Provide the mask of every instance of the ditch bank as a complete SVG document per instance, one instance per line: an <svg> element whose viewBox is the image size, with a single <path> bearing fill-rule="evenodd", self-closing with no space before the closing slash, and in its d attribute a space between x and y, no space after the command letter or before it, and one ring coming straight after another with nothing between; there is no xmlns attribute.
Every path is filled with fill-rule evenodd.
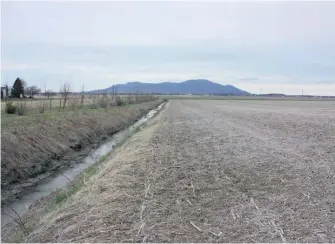
<svg viewBox="0 0 335 244"><path fill-rule="evenodd" d="M71 116L67 116L41 121L24 126L10 126L2 129L1 154L1 202L2 208L18 199L31 188L40 182L52 176L56 171L70 167L74 168L78 163L82 163L84 158L93 150L96 149L109 138L119 132L132 125L151 110L157 107L163 101L159 100L138 104L113 108L105 111L82 112Z"/></svg>

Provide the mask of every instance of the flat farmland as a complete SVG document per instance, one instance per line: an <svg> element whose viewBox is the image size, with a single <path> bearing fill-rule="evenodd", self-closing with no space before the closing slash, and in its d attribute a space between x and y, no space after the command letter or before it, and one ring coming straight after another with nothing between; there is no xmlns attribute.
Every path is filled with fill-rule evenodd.
<svg viewBox="0 0 335 244"><path fill-rule="evenodd" d="M198 242L334 242L335 180L335 101L277 101L271 100L255 101L173 100L168 103L165 109L144 128L133 136L115 152L114 156L101 166L98 174L92 177L82 189L72 196L70 200L49 214L40 216L34 231L28 236L28 241L37 242Z"/></svg>

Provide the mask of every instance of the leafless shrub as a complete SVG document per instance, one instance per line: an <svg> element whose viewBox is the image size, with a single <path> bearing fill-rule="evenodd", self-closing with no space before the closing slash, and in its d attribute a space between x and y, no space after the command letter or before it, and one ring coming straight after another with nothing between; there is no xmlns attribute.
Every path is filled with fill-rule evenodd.
<svg viewBox="0 0 335 244"><path fill-rule="evenodd" d="M24 101L20 101L19 105L17 109L17 112L19 116L21 116L25 114L27 109L26 108L26 102Z"/></svg>
<svg viewBox="0 0 335 244"><path fill-rule="evenodd" d="M59 112L61 110L62 106L62 99L60 97L59 102Z"/></svg>
<svg viewBox="0 0 335 244"><path fill-rule="evenodd" d="M84 86L83 84L81 95L81 99L80 106L83 107L84 103Z"/></svg>
<svg viewBox="0 0 335 244"><path fill-rule="evenodd" d="M34 95L39 94L41 93L41 89L35 86L28 86L30 87L26 87L25 90L25 94L31 98L35 97L34 96Z"/></svg>
<svg viewBox="0 0 335 244"><path fill-rule="evenodd" d="M140 96L138 92L137 91L134 95L134 99L136 104L140 102Z"/></svg>
<svg viewBox="0 0 335 244"><path fill-rule="evenodd" d="M68 104L69 102L69 106L71 110L75 110L80 107L82 106L78 103L81 102L78 98L74 95L70 98Z"/></svg>
<svg viewBox="0 0 335 244"><path fill-rule="evenodd" d="M54 91L50 90L46 90L44 95L46 96L48 101L49 101L49 108L51 111L52 107L52 97L56 95L56 93Z"/></svg>
<svg viewBox="0 0 335 244"><path fill-rule="evenodd" d="M108 103L110 107L116 106L115 105L115 100L114 102L115 99L113 94L111 92L108 96Z"/></svg>
<svg viewBox="0 0 335 244"><path fill-rule="evenodd" d="M64 110L69 97L70 91L71 86L70 85L69 83L65 83L63 86L62 88L61 86L60 92L61 96L61 100L63 100L63 102L62 109Z"/></svg>
<svg viewBox="0 0 335 244"><path fill-rule="evenodd" d="M44 113L45 111L45 104L42 102L41 102L39 107L39 111L40 113Z"/></svg>
<svg viewBox="0 0 335 244"><path fill-rule="evenodd" d="M100 95L93 94L92 93L91 98L92 103L90 107L94 109L98 108L99 106L99 99Z"/></svg>
<svg viewBox="0 0 335 244"><path fill-rule="evenodd" d="M127 103L129 104L133 104L133 102L134 104L133 99L131 94L128 94L127 97Z"/></svg>
<svg viewBox="0 0 335 244"><path fill-rule="evenodd" d="M107 108L109 103L108 102L108 98L107 94L103 94L100 98L99 96L99 107L103 108Z"/></svg>
<svg viewBox="0 0 335 244"><path fill-rule="evenodd" d="M38 107L39 113L43 114L44 113L46 108L47 108L48 105L46 100L40 100L39 103Z"/></svg>
<svg viewBox="0 0 335 244"><path fill-rule="evenodd" d="M113 84L111 93L112 97L113 102L114 101L117 94L117 87L118 86L114 85Z"/></svg>

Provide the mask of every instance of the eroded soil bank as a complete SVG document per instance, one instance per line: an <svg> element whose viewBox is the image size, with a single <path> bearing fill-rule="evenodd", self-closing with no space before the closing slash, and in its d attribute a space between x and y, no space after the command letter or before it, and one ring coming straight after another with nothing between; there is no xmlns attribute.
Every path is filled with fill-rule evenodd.
<svg viewBox="0 0 335 244"><path fill-rule="evenodd" d="M75 115L52 118L52 120L41 120L32 122L24 126L10 126L3 128L1 134L2 138L1 149L1 201L2 205L11 202L21 195L23 191L42 179L49 176L53 171L62 167L75 164L92 149L110 136L132 124L150 110L158 106L163 101L153 101L140 104L111 108L105 111L79 112Z"/></svg>

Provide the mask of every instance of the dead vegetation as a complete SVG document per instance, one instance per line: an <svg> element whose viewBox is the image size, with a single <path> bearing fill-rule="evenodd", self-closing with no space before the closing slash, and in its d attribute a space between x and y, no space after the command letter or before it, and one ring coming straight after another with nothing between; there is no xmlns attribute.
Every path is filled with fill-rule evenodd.
<svg viewBox="0 0 335 244"><path fill-rule="evenodd" d="M150 122L151 126L140 131L118 150L113 158L101 167L98 172L86 181L83 187L62 204L46 214L40 208L38 214L29 213L36 218L28 224L34 225L34 230L27 238L27 242L300 242L334 242L334 166L335 116L334 103L289 102L283 109L283 103L271 102L266 104L262 102L172 101L167 109Z"/></svg>

